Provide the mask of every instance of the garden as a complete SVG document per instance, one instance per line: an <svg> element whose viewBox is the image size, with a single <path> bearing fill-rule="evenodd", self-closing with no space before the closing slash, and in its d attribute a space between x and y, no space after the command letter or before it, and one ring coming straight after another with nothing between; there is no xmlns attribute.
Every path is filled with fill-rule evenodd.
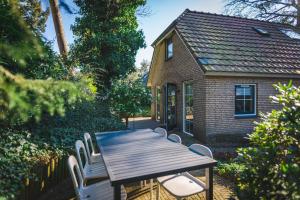
<svg viewBox="0 0 300 200"><path fill-rule="evenodd" d="M145 87L144 80L149 64L145 61L139 69L134 66L137 50L145 46L143 31L138 29L136 14L139 7L145 5L145 0L115 1L99 0L95 1L75 0L75 4L79 9L72 29L75 39L69 50L63 48L64 38L60 39L60 54L52 50L52 41L48 41L42 34L45 30L46 22L55 1L51 1L47 8L43 9L40 0L5 0L0 3L0 161L0 199L35 199L69 177L66 164L66 157L74 152L74 144L77 139L82 139L85 132L93 133L103 131L127 129L129 117L149 115L151 92ZM261 121L257 123L255 130L249 136L249 146L237 149L235 156L225 157L218 165L216 173L235 183L238 198L243 199L300 199L300 88L291 83L286 85L280 84L274 85L279 94L270 99L273 103L278 104L280 108L269 113L261 113ZM68 12L73 12L63 0L60 7Z"/></svg>

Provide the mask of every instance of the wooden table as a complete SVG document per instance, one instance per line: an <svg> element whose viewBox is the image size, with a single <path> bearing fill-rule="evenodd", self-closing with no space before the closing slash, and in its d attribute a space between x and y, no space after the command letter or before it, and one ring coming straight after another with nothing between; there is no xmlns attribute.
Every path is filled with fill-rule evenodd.
<svg viewBox="0 0 300 200"><path fill-rule="evenodd" d="M186 146L172 142L160 136L151 129L138 129L136 130L131 130L96 133L97 142L99 146L112 186L114 187L114 199L119 200L121 195L121 185L123 184L146 180L172 174L199 169L206 168L207 187L206 198L212 200L213 198L213 167L218 162L206 156L201 156L189 150Z"/></svg>

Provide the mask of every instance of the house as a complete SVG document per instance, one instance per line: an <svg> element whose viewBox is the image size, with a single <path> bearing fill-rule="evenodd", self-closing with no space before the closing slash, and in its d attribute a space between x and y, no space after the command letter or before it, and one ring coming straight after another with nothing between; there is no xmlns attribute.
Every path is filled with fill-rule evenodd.
<svg viewBox="0 0 300 200"><path fill-rule="evenodd" d="M151 88L154 99L151 109L152 117L166 126L168 130L176 129L191 135L206 143L216 143L236 140L253 131L254 121L259 121L259 113L271 111L276 106L270 102L269 96L276 94L273 84L278 82L286 83L292 80L295 85L300 85L300 30L292 26L282 24L250 19L192 11L187 9L175 20L166 29L152 44L154 50L147 85Z"/></svg>

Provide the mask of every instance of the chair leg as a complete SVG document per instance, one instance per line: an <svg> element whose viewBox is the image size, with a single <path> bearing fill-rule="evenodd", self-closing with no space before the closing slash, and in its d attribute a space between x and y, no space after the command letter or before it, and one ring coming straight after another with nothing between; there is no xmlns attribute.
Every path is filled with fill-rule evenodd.
<svg viewBox="0 0 300 200"><path fill-rule="evenodd" d="M153 200L153 179L150 179L150 199Z"/></svg>
<svg viewBox="0 0 300 200"><path fill-rule="evenodd" d="M140 188L143 188L143 182L145 181L140 181Z"/></svg>
<svg viewBox="0 0 300 200"><path fill-rule="evenodd" d="M160 198L160 184L161 183L157 182L157 189L156 196L156 200L159 200Z"/></svg>

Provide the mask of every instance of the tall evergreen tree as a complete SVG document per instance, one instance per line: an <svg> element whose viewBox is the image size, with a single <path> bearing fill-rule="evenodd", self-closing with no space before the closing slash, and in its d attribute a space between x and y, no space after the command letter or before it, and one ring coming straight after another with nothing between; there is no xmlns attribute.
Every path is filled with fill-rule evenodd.
<svg viewBox="0 0 300 200"><path fill-rule="evenodd" d="M76 18L75 24L72 28L75 38L75 42L72 51L73 56L78 62L83 71L90 72L94 77L95 82L98 89L98 97L103 90L110 87L112 79L117 78L134 70L135 56L138 49L145 46L143 32L139 30L136 15L136 11L138 7L145 4L145 0L75 0L75 2L79 8L80 17Z"/></svg>

